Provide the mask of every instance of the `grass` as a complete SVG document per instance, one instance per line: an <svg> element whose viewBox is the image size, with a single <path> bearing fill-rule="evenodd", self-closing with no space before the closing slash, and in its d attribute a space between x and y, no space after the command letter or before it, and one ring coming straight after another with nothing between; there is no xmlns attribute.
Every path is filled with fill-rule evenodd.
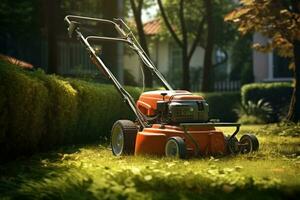
<svg viewBox="0 0 300 200"><path fill-rule="evenodd" d="M300 137L284 136L267 134L267 130L272 130L274 126L269 127L261 126L243 126L239 135L246 132L251 132L257 134L260 144L260 150L254 154L232 156L217 158L205 158L184 160L150 157L113 157L107 145L71 146L62 148L51 152L35 155L30 158L21 158L17 160L0 166L0 199L134 199L230 199L234 198L243 199L257 199L298 199L300 192ZM229 133L234 130L228 128L223 130Z"/></svg>

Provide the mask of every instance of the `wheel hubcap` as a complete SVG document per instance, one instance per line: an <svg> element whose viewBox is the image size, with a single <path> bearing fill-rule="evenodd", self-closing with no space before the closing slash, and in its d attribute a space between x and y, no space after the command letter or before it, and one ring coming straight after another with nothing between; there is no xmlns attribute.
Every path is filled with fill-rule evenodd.
<svg viewBox="0 0 300 200"><path fill-rule="evenodd" d="M247 139L244 140L240 142L242 143L241 153L247 153L252 152L252 148L253 149L251 141Z"/></svg>
<svg viewBox="0 0 300 200"><path fill-rule="evenodd" d="M179 148L177 144L177 143L172 140L171 140L167 142L166 147L166 156L171 157L178 157L179 155Z"/></svg>
<svg viewBox="0 0 300 200"><path fill-rule="evenodd" d="M113 130L112 137L112 147L113 151L115 154L116 155L121 155L123 150L124 142L124 135L122 131L121 127L117 127Z"/></svg>

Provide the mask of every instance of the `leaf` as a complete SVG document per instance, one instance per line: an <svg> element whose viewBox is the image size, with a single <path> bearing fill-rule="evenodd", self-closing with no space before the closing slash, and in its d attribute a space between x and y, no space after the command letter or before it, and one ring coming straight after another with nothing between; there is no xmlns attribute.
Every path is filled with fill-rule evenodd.
<svg viewBox="0 0 300 200"><path fill-rule="evenodd" d="M230 21L237 22L241 19L238 19L243 15L247 14L251 9L249 8L239 8L237 9L236 9L229 13L224 17L224 21Z"/></svg>
<svg viewBox="0 0 300 200"><path fill-rule="evenodd" d="M147 175L143 178L147 181L148 181L152 180L152 176L151 175Z"/></svg>

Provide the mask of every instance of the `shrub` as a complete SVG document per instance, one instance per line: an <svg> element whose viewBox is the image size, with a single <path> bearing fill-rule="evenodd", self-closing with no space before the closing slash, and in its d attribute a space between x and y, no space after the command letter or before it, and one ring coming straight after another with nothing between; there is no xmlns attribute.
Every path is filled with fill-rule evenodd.
<svg viewBox="0 0 300 200"><path fill-rule="evenodd" d="M15 66L4 62L0 62L0 131L0 156L1 160L10 159L18 155L23 155L30 154L39 150L46 150L62 144L93 142L102 138L109 137L111 126L118 118L135 119L131 113L114 87L110 85L91 83L74 79L65 79L61 77L53 75L46 75L43 71L27 72ZM136 99L141 91L137 88L127 87L128 90Z"/></svg>
<svg viewBox="0 0 300 200"><path fill-rule="evenodd" d="M39 146L39 142L45 130L45 110L47 105L48 93L47 89L40 80L32 78L21 72L21 69L18 69L6 63L0 62L0 77L2 89L1 94L3 98L1 102L1 125L3 125L1 132L2 140L0 141L1 149L0 151L3 157L31 153L37 150Z"/></svg>
<svg viewBox="0 0 300 200"><path fill-rule="evenodd" d="M280 117L280 115L287 115L284 112L289 104L291 97L293 88L291 83L254 83L252 84L248 84L243 86L241 90L241 95L242 99L241 103L244 105L249 101L254 102L258 102L260 99L264 99L264 101L269 102L272 107L274 110L274 114L272 115L273 121L278 121Z"/></svg>
<svg viewBox="0 0 300 200"><path fill-rule="evenodd" d="M228 122L235 122L238 118L236 113L234 112L234 108L239 104L240 100L240 93L238 92L216 92L212 93L198 93L205 98L209 105L209 115L210 119L220 119L221 121Z"/></svg>
<svg viewBox="0 0 300 200"><path fill-rule="evenodd" d="M85 134L78 134L81 136L79 138L84 141L91 141L101 138L109 137L111 127L115 121L121 118L127 118L133 120L135 119L132 113L129 109L124 103L120 95L115 88L111 85L102 85L84 82L85 81L70 80L71 85L78 91L79 99L79 117L77 125L77 131ZM139 89L135 88L127 88L132 95L137 98L139 95Z"/></svg>
<svg viewBox="0 0 300 200"><path fill-rule="evenodd" d="M71 143L74 135L76 134L76 125L78 118L78 93L71 85L68 81L64 80L57 76L53 75L47 75L42 71L37 71L32 74L32 77L37 77L43 82L45 86L48 90L49 96L47 101L46 114L45 118L47 122L45 126L47 132L44 134L40 144L41 148L47 149L53 145L59 145L65 143Z"/></svg>
<svg viewBox="0 0 300 200"><path fill-rule="evenodd" d="M269 103L264 101L265 100L261 99L259 101L255 103L256 102L248 101L245 105L241 105L239 109L236 110L237 114L238 114L239 118L238 122L244 124L262 124L271 122L272 120L273 109Z"/></svg>

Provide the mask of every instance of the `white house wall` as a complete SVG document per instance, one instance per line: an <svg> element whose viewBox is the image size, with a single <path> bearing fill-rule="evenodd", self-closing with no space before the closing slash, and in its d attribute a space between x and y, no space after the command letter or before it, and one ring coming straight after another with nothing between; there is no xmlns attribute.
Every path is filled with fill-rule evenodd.
<svg viewBox="0 0 300 200"><path fill-rule="evenodd" d="M135 77L135 81L140 81L141 79L141 73L139 67L140 64L138 56L135 54L130 54L132 55L125 54L123 57L124 60L123 61L124 69L129 71L129 73L130 73Z"/></svg>
<svg viewBox="0 0 300 200"><path fill-rule="evenodd" d="M202 67L203 67L204 60L204 56L205 50L201 47L198 46L195 51L191 59L190 66L193 67L197 68Z"/></svg>
<svg viewBox="0 0 300 200"><path fill-rule="evenodd" d="M157 42L156 44L152 46L151 51L151 58L153 62L156 66L163 74L167 72L168 71L169 61L168 43L166 42ZM124 68L130 72L135 78L135 81L141 81L141 79L142 79L140 70L138 67L138 63L140 62L138 56L135 54L125 54L124 57Z"/></svg>
<svg viewBox="0 0 300 200"><path fill-rule="evenodd" d="M269 78L269 67L271 60L268 53L264 53L253 50L253 70L255 81L256 82L260 82L268 78ZM253 37L254 44L255 43L266 44L268 41L268 39L260 34L259 33L255 33Z"/></svg>
<svg viewBox="0 0 300 200"><path fill-rule="evenodd" d="M167 42L158 42L156 48L156 62L157 66L161 73L166 74L168 72L169 62L169 46Z"/></svg>

